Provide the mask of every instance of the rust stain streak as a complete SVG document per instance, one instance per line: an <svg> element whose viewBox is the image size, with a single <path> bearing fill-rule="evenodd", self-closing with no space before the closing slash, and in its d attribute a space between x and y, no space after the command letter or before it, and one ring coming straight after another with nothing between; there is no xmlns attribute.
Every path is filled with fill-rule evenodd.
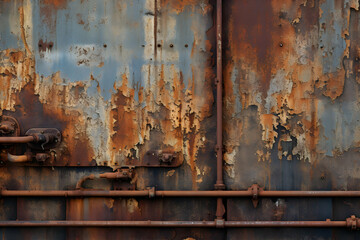
<svg viewBox="0 0 360 240"><path fill-rule="evenodd" d="M24 24L24 11L23 6L20 6L19 9L20 21L20 25L21 37L24 44L26 50L26 54L29 55L31 55L32 54L27 42L26 38L26 34Z"/></svg>

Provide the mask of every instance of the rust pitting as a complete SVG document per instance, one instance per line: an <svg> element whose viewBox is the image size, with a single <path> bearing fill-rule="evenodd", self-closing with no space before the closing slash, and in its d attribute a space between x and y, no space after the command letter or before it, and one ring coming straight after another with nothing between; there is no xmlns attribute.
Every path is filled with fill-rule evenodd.
<svg viewBox="0 0 360 240"><path fill-rule="evenodd" d="M38 48L40 53L41 52L51 51L54 45L55 44L51 41L47 42L49 41L43 41L41 38L38 43Z"/></svg>

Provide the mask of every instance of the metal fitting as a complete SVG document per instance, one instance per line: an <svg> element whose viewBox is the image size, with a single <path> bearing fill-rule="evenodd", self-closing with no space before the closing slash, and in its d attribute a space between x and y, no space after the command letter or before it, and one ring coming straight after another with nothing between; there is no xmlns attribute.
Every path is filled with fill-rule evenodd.
<svg viewBox="0 0 360 240"><path fill-rule="evenodd" d="M252 201L254 208L256 208L258 204L259 201L258 196L260 191L262 190L258 184L254 184L247 190L251 191L252 195Z"/></svg>
<svg viewBox="0 0 360 240"><path fill-rule="evenodd" d="M159 156L160 162L165 163L171 163L174 158L174 154L170 153L160 153Z"/></svg>
<svg viewBox="0 0 360 240"><path fill-rule="evenodd" d="M12 134L15 130L15 123L13 122L8 121L4 121L0 123L0 133L3 135Z"/></svg>
<svg viewBox="0 0 360 240"><path fill-rule="evenodd" d="M347 227L351 228L352 230L356 230L360 228L360 219L358 218L354 215L350 216L352 217L346 219L346 223Z"/></svg>
<svg viewBox="0 0 360 240"><path fill-rule="evenodd" d="M27 131L25 135L28 136L32 136L33 140L29 142L28 143L29 147L33 149L42 150L54 148L61 142L61 135L60 131L54 128L32 128Z"/></svg>
<svg viewBox="0 0 360 240"><path fill-rule="evenodd" d="M48 153L37 153L35 157L35 159L39 162L44 162L51 157L50 156Z"/></svg>
<svg viewBox="0 0 360 240"><path fill-rule="evenodd" d="M20 133L20 129L18 121L14 118L9 116L1 116L0 119L0 135L7 136L18 136Z"/></svg>
<svg viewBox="0 0 360 240"><path fill-rule="evenodd" d="M147 190L148 188L148 192L149 198L154 198L155 196L155 187L148 187Z"/></svg>
<svg viewBox="0 0 360 240"><path fill-rule="evenodd" d="M90 176L85 176L78 181L76 185L76 190L79 190L83 188L82 186L85 181L88 180L93 180L95 179L95 175L93 174L88 175Z"/></svg>
<svg viewBox="0 0 360 240"><path fill-rule="evenodd" d="M134 175L133 169L129 168L120 168L115 172L111 172L103 173L99 175L100 178L115 179L121 179L125 180L132 179Z"/></svg>
<svg viewBox="0 0 360 240"><path fill-rule="evenodd" d="M215 190L225 190L225 184L221 183L216 183L214 186Z"/></svg>
<svg viewBox="0 0 360 240"><path fill-rule="evenodd" d="M225 220L223 219L215 219L214 222L215 220L215 224L216 228L224 228L225 226Z"/></svg>
<svg viewBox="0 0 360 240"><path fill-rule="evenodd" d="M215 146L215 151L217 152L221 150L222 152L222 148L218 145Z"/></svg>

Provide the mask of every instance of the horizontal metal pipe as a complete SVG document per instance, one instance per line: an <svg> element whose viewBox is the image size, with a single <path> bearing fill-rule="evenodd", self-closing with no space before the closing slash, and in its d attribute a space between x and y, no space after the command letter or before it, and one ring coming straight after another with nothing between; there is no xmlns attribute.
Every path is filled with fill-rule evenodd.
<svg viewBox="0 0 360 240"><path fill-rule="evenodd" d="M261 191L258 193L258 197L360 197L360 191ZM248 191L156 191L154 195L161 197L221 197L253 197L253 192L246 190Z"/></svg>
<svg viewBox="0 0 360 240"><path fill-rule="evenodd" d="M281 227L285 228L288 227L314 227L318 228L327 227L348 227L347 222L345 221L329 221L331 220L323 221L223 221L223 224L218 225L215 221L72 221L67 221L0 221L0 227L211 227L246 228Z"/></svg>
<svg viewBox="0 0 360 240"><path fill-rule="evenodd" d="M148 197L152 197L151 191L149 190L122 191L116 190L111 191L97 190L58 190L54 191L32 190L0 190L0 196L5 197ZM360 197L360 191L260 191L258 194L259 197ZM251 197L253 196L251 191L154 191L153 197Z"/></svg>
<svg viewBox="0 0 360 240"><path fill-rule="evenodd" d="M33 136L21 136L19 137L0 137L0 144L7 144L24 143L29 143L34 141L35 140Z"/></svg>
<svg viewBox="0 0 360 240"><path fill-rule="evenodd" d="M282 228L291 227L323 227L348 227L347 222L345 221L333 221L327 220L329 221L226 221L225 223L225 227L278 227L284 227Z"/></svg>
<svg viewBox="0 0 360 240"><path fill-rule="evenodd" d="M80 190L57 191L57 190L53 191L31 190L30 191L24 190L2 190L0 193L0 197L144 197L149 196L149 191L145 190L141 191L116 191L88 190L84 191Z"/></svg>
<svg viewBox="0 0 360 240"><path fill-rule="evenodd" d="M7 155L7 161L16 163L23 162L28 162L32 160L32 158L31 154L19 155L13 155L9 153Z"/></svg>
<svg viewBox="0 0 360 240"><path fill-rule="evenodd" d="M360 191L265 191L265 190L259 192L258 196L263 197L360 197Z"/></svg>

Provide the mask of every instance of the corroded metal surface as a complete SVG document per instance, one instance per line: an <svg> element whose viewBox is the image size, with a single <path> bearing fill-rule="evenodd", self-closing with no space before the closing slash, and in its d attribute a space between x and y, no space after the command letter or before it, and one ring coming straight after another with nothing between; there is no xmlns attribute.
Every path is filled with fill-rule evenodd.
<svg viewBox="0 0 360 240"><path fill-rule="evenodd" d="M224 42L224 131L225 151L224 155L227 187L231 189L245 189L253 183L257 183L269 190L358 190L359 160L359 90L357 68L358 44L356 39L359 34L359 1L300 1L264 1L230 0L224 2L224 27L228 37ZM254 210L251 202L238 199L227 199L227 220L243 219L250 220L300 220L337 219L353 209L352 204L358 205L356 200L340 199L335 202L330 198L305 200L281 198L259 199L258 207ZM255 239L266 237L270 239L307 238L322 239L339 238L356 238L356 236L337 230L321 230L317 229L302 231L290 229L282 231L269 229L255 230L234 230L228 231L227 238L232 239L246 238Z"/></svg>
<svg viewBox="0 0 360 240"><path fill-rule="evenodd" d="M249 174L237 174L239 161L246 165L249 171L263 177L256 181L271 188L278 185L270 180L275 171L274 167L282 169L281 162L285 164L296 162L292 171L304 171L302 186L305 187L309 184L306 179L315 178L316 166L325 165L335 172L336 166L327 163L333 161L339 165L343 165L339 159L348 154L355 156L359 145L359 95L356 69L357 43L350 39L358 35L357 24L359 1L267 1L265 5L260 1L226 1L226 24L228 33L225 69L225 140L226 152L224 157L227 164L226 170L230 179L243 183L243 178L249 178ZM349 177L355 177L358 173L350 169L350 165L347 165ZM254 170L261 166L262 170ZM338 187L344 186L340 182Z"/></svg>
<svg viewBox="0 0 360 240"><path fill-rule="evenodd" d="M44 160L23 163L7 162L5 156L30 156L24 144L1 148L0 187L9 190L74 190L79 180L86 179L79 187L106 191L119 188L119 180L101 179L89 176L118 176L107 172L138 163L129 183L132 188L148 193L147 187L154 187L158 190L213 190L217 179L217 162L224 147L224 182L228 190L244 190L257 183L266 190L344 190L358 191L360 129L359 88L359 2L355 0L225 0L221 1L209 0L104 0L0 0L0 115L16 117L21 131L12 135L23 136L30 128L54 128L61 131L61 143L44 153L38 150ZM100 196L94 197L55 198L18 196L0 199L0 221L132 221L211 221L225 213L226 221L320 221L327 219L342 221L353 214L360 216L359 200L345 198L333 199L328 196L320 199L286 198L286 192L265 196L256 191L256 210L249 199L172 198L168 199L124 198ZM358 234L344 229L281 229L144 229L58 228L20 229L0 228L4 239L79 239L122 238L193 239L324 238L356 238ZM222 42L216 42L216 2L222 2ZM216 125L223 120L223 146L216 146ZM216 85L216 74L223 71L223 85ZM223 119L217 120L216 105L222 106ZM174 154L177 164L168 166L171 157L165 154ZM223 104L216 98L222 86ZM223 57L220 69L219 45ZM1 131L10 131L6 123Z"/></svg>
<svg viewBox="0 0 360 240"><path fill-rule="evenodd" d="M96 1L78 1L1 1L1 20L7 23L2 34L1 98L1 109L4 114L16 116L24 129L46 125L61 129L64 139L62 146L55 150L59 160L54 165L83 166L103 165L115 168L123 163L129 158L141 158L150 150L168 150L180 153L182 160L191 167L194 180L201 179L203 170L195 164L196 157L207 141L204 120L211 116L213 101L212 85L214 72L211 58L212 36L207 33L212 26L212 6L208 1L176 3L177 1Z"/></svg>

